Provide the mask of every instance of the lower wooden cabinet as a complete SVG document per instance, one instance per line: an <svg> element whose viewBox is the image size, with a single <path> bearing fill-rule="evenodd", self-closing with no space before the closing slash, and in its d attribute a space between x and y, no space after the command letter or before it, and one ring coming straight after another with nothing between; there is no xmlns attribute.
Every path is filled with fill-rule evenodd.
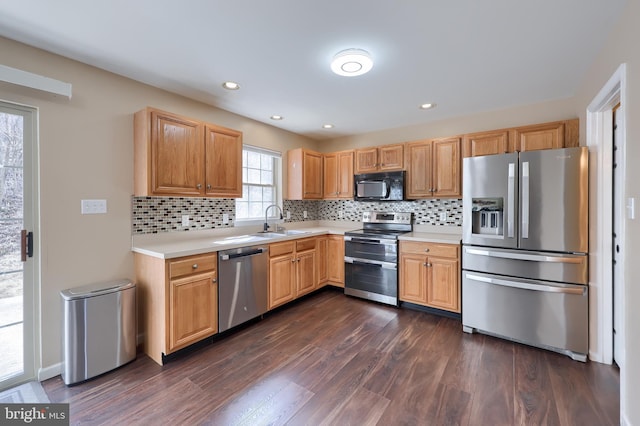
<svg viewBox="0 0 640 426"><path fill-rule="evenodd" d="M272 309L318 288L318 276L316 254L317 237L287 241L270 244L269 251L269 295L268 308Z"/></svg>
<svg viewBox="0 0 640 426"><path fill-rule="evenodd" d="M344 251L345 247L344 242L344 237L341 235L328 235L327 272L327 283L334 286L340 287L344 287L344 283L345 279L344 274Z"/></svg>
<svg viewBox="0 0 640 426"><path fill-rule="evenodd" d="M450 244L415 242L411 241L400 241L400 257L399 286L400 300L457 313L460 313L460 249L458 245Z"/></svg>
<svg viewBox="0 0 640 426"><path fill-rule="evenodd" d="M217 269L217 252L166 260L135 253L136 281L139 293L138 302L138 326L144 336L143 347L144 352L157 363L162 365L162 357L212 335L218 332Z"/></svg>

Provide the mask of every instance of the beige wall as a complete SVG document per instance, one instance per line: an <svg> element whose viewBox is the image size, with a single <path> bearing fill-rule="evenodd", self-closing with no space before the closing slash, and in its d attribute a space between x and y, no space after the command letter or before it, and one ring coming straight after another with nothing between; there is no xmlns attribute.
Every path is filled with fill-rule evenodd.
<svg viewBox="0 0 640 426"><path fill-rule="evenodd" d="M316 142L300 136L120 77L107 72L5 39L0 38L2 64L74 84L72 100L0 82L0 100L25 104L39 108L40 192L41 226L41 297L42 368L49 368L61 361L61 306L59 291L88 283L121 278L134 279L133 258L131 251L131 197L133 190L133 113L148 105L243 131L244 142L281 151L300 146L316 148ZM107 199L109 212L104 215L80 215L80 199Z"/></svg>
<svg viewBox="0 0 640 426"><path fill-rule="evenodd" d="M577 118L575 104L573 99L563 99L543 103L481 113L467 116L448 119L425 124L339 138L319 143L319 149L323 152L328 152L360 147L403 142L428 138L447 137L467 133L561 120Z"/></svg>
<svg viewBox="0 0 640 426"><path fill-rule="evenodd" d="M637 45L640 35L637 19L640 14L640 2L630 1L619 23L588 72L576 97L576 102L581 119L585 119L587 106L622 63L627 63L626 122L625 187L624 197L640 197L640 169L637 163L640 156L640 52ZM626 259L625 272L625 316L626 364L621 373L621 381L626 389L622 391L623 418L629 424L640 425L640 405L638 404L637 389L640 384L640 365L637 361L640 351L640 310L637 306L640 302L640 264L637 260L640 249L640 220L636 210L636 220L625 220Z"/></svg>

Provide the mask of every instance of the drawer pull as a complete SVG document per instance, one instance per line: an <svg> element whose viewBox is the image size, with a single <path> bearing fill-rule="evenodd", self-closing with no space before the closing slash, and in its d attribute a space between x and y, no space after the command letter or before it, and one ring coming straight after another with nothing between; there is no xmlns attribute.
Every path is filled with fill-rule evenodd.
<svg viewBox="0 0 640 426"><path fill-rule="evenodd" d="M429 252L431 250L429 248L425 248L424 250L425 252Z"/></svg>
<svg viewBox="0 0 640 426"><path fill-rule="evenodd" d="M193 264L192 266L192 270L193 268L194 270L198 268L198 264Z"/></svg>

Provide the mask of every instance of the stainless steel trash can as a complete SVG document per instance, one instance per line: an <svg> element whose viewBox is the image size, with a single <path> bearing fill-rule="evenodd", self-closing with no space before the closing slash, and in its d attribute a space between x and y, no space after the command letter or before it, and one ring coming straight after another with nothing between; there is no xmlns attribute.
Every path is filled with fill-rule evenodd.
<svg viewBox="0 0 640 426"><path fill-rule="evenodd" d="M63 360L62 377L65 385L72 385L92 378L123 365L135 359L136 355L136 291L135 284L128 280L120 280L89 285L65 290L60 293L62 298L64 318L63 325Z"/></svg>

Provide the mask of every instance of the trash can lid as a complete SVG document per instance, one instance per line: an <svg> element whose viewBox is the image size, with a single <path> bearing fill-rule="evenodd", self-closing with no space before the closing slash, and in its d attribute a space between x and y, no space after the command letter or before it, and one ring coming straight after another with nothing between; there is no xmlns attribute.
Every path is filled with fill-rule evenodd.
<svg viewBox="0 0 640 426"><path fill-rule="evenodd" d="M64 300L71 300L97 296L99 295L111 293L124 290L135 287L135 285L130 280L124 279L123 280L111 281L91 284L83 286L62 290L60 294Z"/></svg>

